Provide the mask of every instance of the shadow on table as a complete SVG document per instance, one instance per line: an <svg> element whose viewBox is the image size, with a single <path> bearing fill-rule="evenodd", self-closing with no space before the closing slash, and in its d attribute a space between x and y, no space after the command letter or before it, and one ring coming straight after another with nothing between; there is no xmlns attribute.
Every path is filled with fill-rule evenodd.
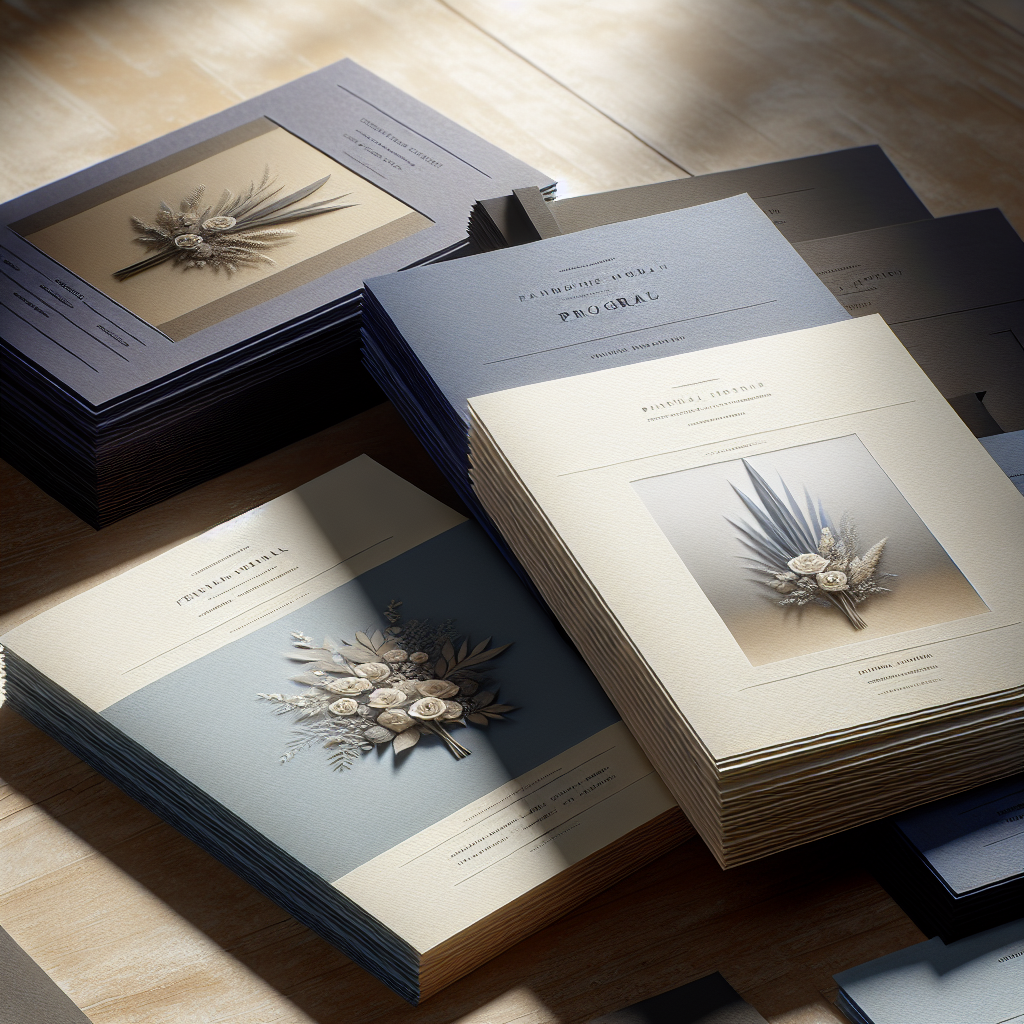
<svg viewBox="0 0 1024 1024"><path fill-rule="evenodd" d="M688 842L414 1009L190 841L180 835L6 706L0 706L0 777L200 930L319 1024L357 1024L376 1020L424 1022L523 1020L579 1022L718 971L768 1018L815 1003L814 1022L831 1020L831 1009L822 996L834 973L921 939L914 926L857 866L856 846L841 836L723 873L699 840Z"/></svg>

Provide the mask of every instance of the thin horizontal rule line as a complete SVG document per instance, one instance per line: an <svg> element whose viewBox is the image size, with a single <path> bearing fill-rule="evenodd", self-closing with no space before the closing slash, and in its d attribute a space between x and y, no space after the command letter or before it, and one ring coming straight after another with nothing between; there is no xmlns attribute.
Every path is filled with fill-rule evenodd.
<svg viewBox="0 0 1024 1024"><path fill-rule="evenodd" d="M737 440L764 435L780 431L883 410L913 403L916 399L900 402L864 410L854 410L850 412L820 419L800 422L776 428L771 428L746 434L712 440L685 447L663 451L607 464L568 471L557 475L562 477L604 469L662 456L696 449L713 445L724 444Z"/></svg>

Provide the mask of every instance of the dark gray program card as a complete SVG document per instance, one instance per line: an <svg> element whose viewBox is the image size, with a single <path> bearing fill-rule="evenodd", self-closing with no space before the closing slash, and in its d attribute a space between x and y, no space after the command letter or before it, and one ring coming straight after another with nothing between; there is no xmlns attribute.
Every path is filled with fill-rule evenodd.
<svg viewBox="0 0 1024 1024"><path fill-rule="evenodd" d="M564 234L707 203L746 192L791 243L928 218L932 216L879 146L870 145L739 169L706 174L550 202L545 205L559 232ZM487 208L492 220L506 227L506 243L512 245L551 236L552 228L536 221L523 195L531 190L521 189L504 201L515 210L498 209L497 199ZM522 213L534 222L532 234L524 228Z"/></svg>
<svg viewBox="0 0 1024 1024"><path fill-rule="evenodd" d="M720 973L714 973L689 984L594 1019L589 1024L767 1024L764 1017L738 995Z"/></svg>
<svg viewBox="0 0 1024 1024"><path fill-rule="evenodd" d="M4 929L0 928L0 1024L89 1024L89 1019L30 956L14 940Z"/></svg>
<svg viewBox="0 0 1024 1024"><path fill-rule="evenodd" d="M961 895L1011 880L1024 874L1024 774L1005 779L904 814L895 819L894 823L953 894Z"/></svg>
<svg viewBox="0 0 1024 1024"><path fill-rule="evenodd" d="M876 959L833 976L840 989L836 1004L855 1022L867 1021L871 1024L1014 1024L1024 1019L1024 919L946 945L937 937Z"/></svg>
<svg viewBox="0 0 1024 1024"><path fill-rule="evenodd" d="M798 243L794 248L853 316L879 313L978 437L1024 428L1024 243L999 210L991 209Z"/></svg>

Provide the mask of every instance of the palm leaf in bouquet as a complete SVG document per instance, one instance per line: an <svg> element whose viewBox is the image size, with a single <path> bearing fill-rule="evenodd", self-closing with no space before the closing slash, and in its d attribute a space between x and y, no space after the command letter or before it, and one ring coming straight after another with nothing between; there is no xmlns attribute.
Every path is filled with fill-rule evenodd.
<svg viewBox="0 0 1024 1024"><path fill-rule="evenodd" d="M820 501L815 502L804 487L804 509L780 477L781 496L746 460L742 460L754 492L753 498L734 485L733 489L753 520L725 518L739 533L739 542L757 558L747 558L749 566L758 574L758 581L778 593L780 606L803 606L812 603L841 611L855 630L867 626L857 607L870 596L890 592L880 582L895 576L876 572L888 539L883 538L862 555L858 553L859 541L851 518L845 514L837 528Z"/></svg>

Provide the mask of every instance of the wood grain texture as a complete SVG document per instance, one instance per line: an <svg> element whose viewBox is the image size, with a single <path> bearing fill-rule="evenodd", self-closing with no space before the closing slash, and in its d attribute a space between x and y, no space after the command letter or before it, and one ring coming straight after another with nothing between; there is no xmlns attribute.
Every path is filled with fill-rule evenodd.
<svg viewBox="0 0 1024 1024"><path fill-rule="evenodd" d="M25 0L3 8L0 53L0 111L6 140L0 159L0 200L38 186L348 56L473 131L561 181L564 195L679 177L679 169L435 0L247 0L76 0Z"/></svg>
<svg viewBox="0 0 1024 1024"><path fill-rule="evenodd" d="M978 4L923 0L649 0L542 3L538 0L212 0L23 0L4 6L0 28L0 197L7 198L347 56L562 181L562 195L613 188L879 140L936 214L998 204L1020 225L1024 204L1020 189L1023 36ZM922 935L864 871L850 838L838 837L723 874L699 842L690 842L414 1009L8 708L0 708L0 922L96 1022L165 1021L524 1024L575 1023L718 970L774 1024L835 1024L833 973L919 940ZM0 630L218 523L268 500L364 451L450 505L458 501L390 406L386 404L96 533L14 471L0 463L0 513L3 517Z"/></svg>
<svg viewBox="0 0 1024 1024"><path fill-rule="evenodd" d="M868 143L880 143L933 213L940 215L999 205L1019 230L1024 230L1024 190L1019 185L1024 149L1024 36L977 6L949 0L637 0L625 6L615 0L518 0L446 0L449 6L645 141L690 173L703 173Z"/></svg>

